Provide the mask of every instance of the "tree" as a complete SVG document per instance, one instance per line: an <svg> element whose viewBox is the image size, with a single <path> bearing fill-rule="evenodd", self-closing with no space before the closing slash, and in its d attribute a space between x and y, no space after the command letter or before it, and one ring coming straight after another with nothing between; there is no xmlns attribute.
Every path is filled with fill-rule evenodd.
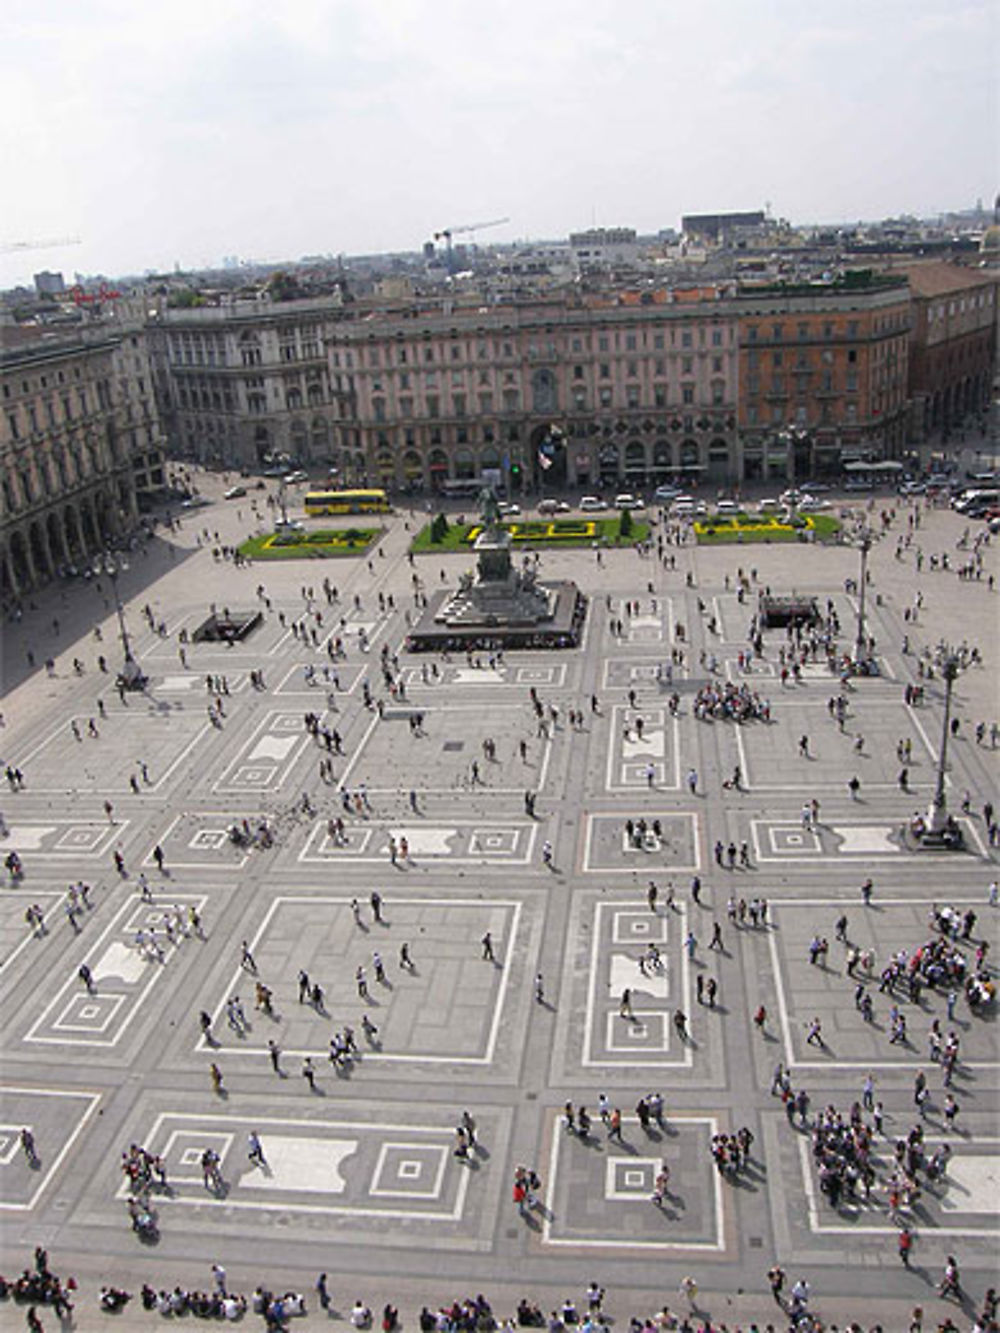
<svg viewBox="0 0 1000 1333"><path fill-rule="evenodd" d="M627 540L631 538L634 528L634 522L632 516L631 511L627 509L623 509L620 513L618 528L618 536L620 540Z"/></svg>
<svg viewBox="0 0 1000 1333"><path fill-rule="evenodd" d="M442 543L445 539L449 526L446 516L443 512L439 512L432 521L430 532L430 538L433 543L438 544Z"/></svg>

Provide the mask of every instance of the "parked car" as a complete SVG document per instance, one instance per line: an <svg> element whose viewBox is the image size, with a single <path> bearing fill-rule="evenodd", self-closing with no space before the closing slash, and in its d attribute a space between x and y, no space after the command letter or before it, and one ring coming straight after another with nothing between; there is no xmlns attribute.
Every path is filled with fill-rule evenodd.
<svg viewBox="0 0 1000 1333"><path fill-rule="evenodd" d="M303 532L307 529L304 522L300 520L280 520L275 523L275 531L278 533L286 533Z"/></svg>
<svg viewBox="0 0 1000 1333"><path fill-rule="evenodd" d="M644 508L644 503L641 497L638 497L631 493L620 493L615 497L614 508L621 510L640 510Z"/></svg>
<svg viewBox="0 0 1000 1333"><path fill-rule="evenodd" d="M681 494L680 488L672 485L662 485L657 487L654 493L654 497L657 502L664 504L668 504L675 499Z"/></svg>
<svg viewBox="0 0 1000 1333"><path fill-rule="evenodd" d="M608 508L607 502L596 496L590 495L586 495L581 498L579 506L581 511L602 511Z"/></svg>
<svg viewBox="0 0 1000 1333"><path fill-rule="evenodd" d="M778 511L781 506L779 500L772 497L761 499L757 505L758 512L763 513L770 513Z"/></svg>
<svg viewBox="0 0 1000 1333"><path fill-rule="evenodd" d="M822 511L831 507L830 501L824 498L806 494L799 502L797 507L800 511L805 513Z"/></svg>
<svg viewBox="0 0 1000 1333"><path fill-rule="evenodd" d="M570 512L571 507L566 501L558 500L550 497L540 500L537 507L540 514L548 514L565 513Z"/></svg>
<svg viewBox="0 0 1000 1333"><path fill-rule="evenodd" d="M741 512L741 507L737 501L730 499L720 499L715 506L717 514L725 516L737 514Z"/></svg>
<svg viewBox="0 0 1000 1333"><path fill-rule="evenodd" d="M521 515L521 508L519 504L513 502L499 501L497 507L500 515L505 517Z"/></svg>
<svg viewBox="0 0 1000 1333"><path fill-rule="evenodd" d="M205 507L209 505L210 501L206 498L202 496L192 496L182 501L181 507L187 509L196 509Z"/></svg>
<svg viewBox="0 0 1000 1333"><path fill-rule="evenodd" d="M781 502L788 505L797 504L802 500L804 493L796 488L790 488L782 492L779 498Z"/></svg>
<svg viewBox="0 0 1000 1333"><path fill-rule="evenodd" d="M287 484L293 484L307 482L309 479L308 473L300 469L296 469L284 474L284 479Z"/></svg>
<svg viewBox="0 0 1000 1333"><path fill-rule="evenodd" d="M224 499L230 499L241 498L246 495L246 488L241 485L235 485L224 492Z"/></svg>
<svg viewBox="0 0 1000 1333"><path fill-rule="evenodd" d="M690 497L681 497L673 502L672 509L672 513L678 517L687 517L695 515L695 501Z"/></svg>

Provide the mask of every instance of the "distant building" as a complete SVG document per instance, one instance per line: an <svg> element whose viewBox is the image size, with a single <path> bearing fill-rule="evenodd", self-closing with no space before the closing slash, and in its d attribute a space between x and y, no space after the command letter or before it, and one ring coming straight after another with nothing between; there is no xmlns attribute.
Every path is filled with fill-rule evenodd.
<svg viewBox="0 0 1000 1333"><path fill-rule="evenodd" d="M65 283L62 273L47 271L43 271L34 275L34 283L36 292L39 296L46 295L59 295L65 291Z"/></svg>
<svg viewBox="0 0 1000 1333"><path fill-rule="evenodd" d="M682 231L685 235L698 237L716 243L723 243L742 230L764 227L766 216L763 211L749 212L716 213L682 216Z"/></svg>
<svg viewBox="0 0 1000 1333"><path fill-rule="evenodd" d="M639 256L640 250L635 229L622 227L618 228L596 228L570 234L569 246L577 266L582 270L608 268L616 265L633 263Z"/></svg>

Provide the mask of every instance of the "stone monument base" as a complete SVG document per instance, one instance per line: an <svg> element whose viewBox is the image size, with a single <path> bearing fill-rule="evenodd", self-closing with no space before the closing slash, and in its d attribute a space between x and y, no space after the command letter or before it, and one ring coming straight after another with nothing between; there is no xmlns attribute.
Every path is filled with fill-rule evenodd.
<svg viewBox="0 0 1000 1333"><path fill-rule="evenodd" d="M456 596L453 591L441 590L433 594L420 619L407 636L405 647L410 652L515 649L575 648L579 645L586 613L587 600L573 581L551 581L542 585L548 598L548 614L543 621L534 617L518 621L516 610L508 607L494 617L482 606L478 617L472 608L455 608L455 616L446 615L446 609Z"/></svg>

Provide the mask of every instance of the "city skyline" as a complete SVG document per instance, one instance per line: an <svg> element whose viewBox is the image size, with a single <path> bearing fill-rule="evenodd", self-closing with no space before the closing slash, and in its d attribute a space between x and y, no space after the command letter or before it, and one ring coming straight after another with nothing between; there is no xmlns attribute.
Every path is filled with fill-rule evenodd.
<svg viewBox="0 0 1000 1333"><path fill-rule="evenodd" d="M228 253L268 262L316 254L416 250L439 229L507 215L511 222L483 234L483 242L559 237L588 226L628 225L648 233L677 224L682 213L766 206L797 223L854 221L907 213L923 216L993 198L997 155L996 12L986 3L849 3L813 22L785 0L758 7L722 0L691 11L675 3L633 5L620 24L592 9L557 2L534 8L519 0L493 14L454 0L382 0L374 7L347 0L296 0L277 11L219 0L207 8L182 0L165 29L154 12L112 1L76 6L53 0L12 17L0 62L5 192L4 244L78 234L78 246L0 253L0 288L27 282L40 269L116 274L214 266Z"/></svg>

